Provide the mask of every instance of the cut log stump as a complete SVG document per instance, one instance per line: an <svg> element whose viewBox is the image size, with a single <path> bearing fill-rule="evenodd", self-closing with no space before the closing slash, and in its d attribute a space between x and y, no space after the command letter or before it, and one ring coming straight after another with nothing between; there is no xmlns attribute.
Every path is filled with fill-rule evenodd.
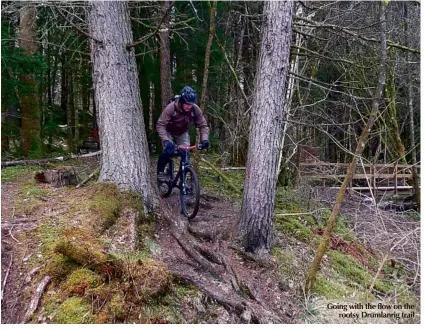
<svg viewBox="0 0 425 330"><path fill-rule="evenodd" d="M52 187L56 188L71 185L77 185L78 181L77 175L75 169L71 166L66 166L58 168L51 170L45 170L41 172L37 172L34 177L37 182L44 183L50 183Z"/></svg>

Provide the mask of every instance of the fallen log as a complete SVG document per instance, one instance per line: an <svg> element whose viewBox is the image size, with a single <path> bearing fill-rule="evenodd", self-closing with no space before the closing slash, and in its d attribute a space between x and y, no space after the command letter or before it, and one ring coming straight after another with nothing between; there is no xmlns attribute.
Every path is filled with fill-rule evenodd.
<svg viewBox="0 0 425 330"><path fill-rule="evenodd" d="M26 313L22 322L23 323L27 323L30 319L31 317L38 307L42 296L46 288L50 282L51 280L50 276L45 276L42 280L38 285L36 290L32 298L28 309Z"/></svg>
<svg viewBox="0 0 425 330"><path fill-rule="evenodd" d="M84 235L75 240L65 239L60 240L56 245L54 251L72 259L78 263L90 269L108 277L111 276L116 276L120 277L122 275L123 265L113 256L102 251L103 247L94 240L90 242L89 238L84 240Z"/></svg>
<svg viewBox="0 0 425 330"><path fill-rule="evenodd" d="M241 189L240 189L233 184L229 178L220 171L220 169L219 169L211 163L203 158L201 158L201 161L207 165L211 170L222 178L230 188L232 188L235 192L240 193L242 192Z"/></svg>
<svg viewBox="0 0 425 330"><path fill-rule="evenodd" d="M5 275L3 281L3 285L1 291L1 301L3 301L5 287L6 285L10 270L13 263L13 255L11 255L11 259Z"/></svg>
<svg viewBox="0 0 425 330"><path fill-rule="evenodd" d="M100 168L96 168L88 177L77 185L76 188L77 189L79 188L86 183L91 179L94 177L99 175Z"/></svg>
<svg viewBox="0 0 425 330"><path fill-rule="evenodd" d="M51 162L61 162L66 161L70 159L75 159L93 157L101 154L101 151L80 155L75 155L73 154L65 156L51 158L34 160L21 160L11 161L1 162L1 168L5 167L23 165L23 166L34 165L38 165L45 164Z"/></svg>

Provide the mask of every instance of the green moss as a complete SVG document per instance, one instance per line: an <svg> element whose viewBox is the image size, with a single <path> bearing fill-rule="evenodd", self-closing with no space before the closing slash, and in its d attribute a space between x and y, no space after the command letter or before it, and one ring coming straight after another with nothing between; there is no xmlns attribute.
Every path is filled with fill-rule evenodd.
<svg viewBox="0 0 425 330"><path fill-rule="evenodd" d="M21 194L24 198L29 196L33 197L38 198L42 197L46 195L47 191L34 180L32 180L22 184L21 189Z"/></svg>
<svg viewBox="0 0 425 330"><path fill-rule="evenodd" d="M115 319L122 321L127 317L127 311L125 299L122 293L116 293L109 302L108 309Z"/></svg>
<svg viewBox="0 0 425 330"><path fill-rule="evenodd" d="M69 258L65 257L61 255L54 255L48 262L46 266L45 272L52 277L54 281L60 282L66 279L69 274L70 274L79 267L74 261Z"/></svg>
<svg viewBox="0 0 425 330"><path fill-rule="evenodd" d="M277 217L275 223L275 228L279 231L287 235L293 235L297 240L305 242L311 244L316 245L320 236L314 234L311 229L307 227L302 225L296 218L292 217Z"/></svg>
<svg viewBox="0 0 425 330"><path fill-rule="evenodd" d="M93 318L91 314L90 315L91 306L84 302L84 300L80 297L70 297L63 302L59 307L56 314L53 319L53 323L64 324L84 324L93 322Z"/></svg>
<svg viewBox="0 0 425 330"><path fill-rule="evenodd" d="M371 284L372 278L370 273L363 267L356 262L351 256L335 251L327 251L330 258L332 266L341 274L347 278L357 283L366 287Z"/></svg>
<svg viewBox="0 0 425 330"><path fill-rule="evenodd" d="M384 293L388 293L393 291L394 287L393 283L391 281L387 280L377 279L374 284L374 289L380 292Z"/></svg>
<svg viewBox="0 0 425 330"><path fill-rule="evenodd" d="M185 323L180 310L180 302L175 296L169 295L163 295L165 296L158 297L155 301L151 300L148 304L143 304L141 307L141 316L142 314L141 323L156 323L160 320L169 323L178 324Z"/></svg>
<svg viewBox="0 0 425 330"><path fill-rule="evenodd" d="M111 184L100 183L96 185L94 199L88 203L89 209L93 212L96 219L94 222L95 226L101 231L103 231L111 227L119 216L122 207L121 198L120 194L115 184Z"/></svg>
<svg viewBox="0 0 425 330"><path fill-rule="evenodd" d="M102 277L100 276L96 273L86 268L81 268L74 270L68 277L65 282L63 287L67 290L71 290L76 286L80 285L81 283L85 282L89 288L93 288L96 287L102 283L103 281Z"/></svg>
<svg viewBox="0 0 425 330"><path fill-rule="evenodd" d="M52 252L58 240L63 234L64 227L67 222L67 218L58 218L53 222L42 222L37 228L36 233L42 243L42 252L47 253Z"/></svg>
<svg viewBox="0 0 425 330"><path fill-rule="evenodd" d="M225 174L226 177L232 185L238 188L241 192L236 192L218 175L212 170L207 168L203 169L199 176L200 183L201 189L217 192L227 197L238 200L242 199L242 195L245 173L245 171L227 171Z"/></svg>
<svg viewBox="0 0 425 330"><path fill-rule="evenodd" d="M40 186L33 180L30 181L26 182L21 185L19 195L19 199L15 201L16 214L30 214L37 211L43 204L41 198L47 194L47 190L43 187Z"/></svg>
<svg viewBox="0 0 425 330"><path fill-rule="evenodd" d="M289 273L293 271L297 263L296 258L294 252L285 250L277 246L275 246L274 248L273 246L271 253L272 257L276 260L277 266L280 272L285 273Z"/></svg>
<svg viewBox="0 0 425 330"><path fill-rule="evenodd" d="M372 273L364 267L358 264L352 256L348 255L335 251L328 251L332 266L342 275L356 283L362 286L366 289L368 289L373 280L375 274ZM380 292L387 293L392 291L394 287L390 281L385 281L379 278L374 281L374 289Z"/></svg>
<svg viewBox="0 0 425 330"><path fill-rule="evenodd" d="M25 176L31 175L35 172L42 170L42 167L38 166L13 166L9 167L3 168L1 170L1 182L3 183L10 182L14 181L20 177Z"/></svg>
<svg viewBox="0 0 425 330"><path fill-rule="evenodd" d="M198 295L199 293L199 289L194 285L187 282L181 278L177 276L172 276L170 284L169 292L172 292L172 294L180 299L186 296L193 297Z"/></svg>
<svg viewBox="0 0 425 330"><path fill-rule="evenodd" d="M138 220L136 230L138 239L137 240L137 250L143 252L143 258L152 257L156 253L160 251L160 246L155 242L156 240L154 236L155 235L157 219L153 216L149 216L147 217L140 213L139 212L140 216Z"/></svg>
<svg viewBox="0 0 425 330"><path fill-rule="evenodd" d="M353 294L354 290L334 280L328 279L323 276L319 274L317 277L316 282L314 287L314 291L316 294L324 296L329 299L340 299Z"/></svg>
<svg viewBox="0 0 425 330"><path fill-rule="evenodd" d="M417 306L419 310L420 304L420 302L414 292L405 284L401 284L396 286L397 297L397 301L399 304L403 304L408 303L408 304Z"/></svg>
<svg viewBox="0 0 425 330"><path fill-rule="evenodd" d="M333 229L333 233L337 234L339 236L343 239L348 242L353 242L357 241L357 238L354 233L353 230L350 229L348 225L348 221L345 217L341 216L337 216ZM330 217L325 218L321 218L325 221L326 224L329 218Z"/></svg>

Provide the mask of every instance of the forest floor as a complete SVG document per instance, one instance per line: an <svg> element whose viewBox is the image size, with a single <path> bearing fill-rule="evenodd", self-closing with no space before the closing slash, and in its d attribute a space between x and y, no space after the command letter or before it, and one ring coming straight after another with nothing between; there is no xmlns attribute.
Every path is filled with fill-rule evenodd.
<svg viewBox="0 0 425 330"><path fill-rule="evenodd" d="M241 194L232 191L217 175L205 168L200 170L202 192L201 207L197 217L187 226L194 243L209 260L219 257L211 271L189 256L176 239L174 229L164 217L144 218L140 211L140 199L136 195L117 191L114 186L90 182L78 190L74 187L53 188L48 184L35 182L34 173L40 167L12 167L2 169L2 264L2 323L286 323L419 323L419 289L418 250L399 247L419 243L416 236L419 226L418 218L413 215L381 213L378 222L375 214L352 195L339 218L313 292L307 295L302 290L305 276L329 214L333 195L322 191L292 190L278 189L276 202L275 243L270 258L266 261L257 260L231 246L240 207ZM385 304L394 315L382 317L348 317L356 311L344 306L365 302ZM171 214L179 215L178 196L174 193L163 201ZM97 166L86 161L68 162L86 175ZM233 172L228 175L237 186L242 187L243 172ZM400 237L398 230L405 228L406 241L397 244L392 237ZM380 241L372 237L372 232L380 232ZM382 236L382 226L386 229L387 237Z"/></svg>

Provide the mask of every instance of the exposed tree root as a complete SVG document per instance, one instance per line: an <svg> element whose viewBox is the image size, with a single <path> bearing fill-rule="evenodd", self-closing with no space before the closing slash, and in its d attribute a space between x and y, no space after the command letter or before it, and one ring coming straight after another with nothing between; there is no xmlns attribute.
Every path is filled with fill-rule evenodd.
<svg viewBox="0 0 425 330"><path fill-rule="evenodd" d="M216 242L220 233L217 229L218 228L208 228L204 225L203 227L190 224L188 227L189 234L190 233L195 236L212 242Z"/></svg>
<svg viewBox="0 0 425 330"><path fill-rule="evenodd" d="M262 267L266 268L270 268L274 267L274 265L272 261L266 256L261 256L253 254L254 253L247 252L240 248L234 245L230 245L229 247L234 250L241 256L245 259L245 260L254 262Z"/></svg>
<svg viewBox="0 0 425 330"><path fill-rule="evenodd" d="M25 315L22 323L27 323L31 317L38 307L39 304L42 296L46 288L50 282L51 280L50 276L45 276L42 280L38 285L36 290L32 298L28 309Z"/></svg>
<svg viewBox="0 0 425 330"><path fill-rule="evenodd" d="M182 235L182 233L177 232L173 231L173 235L176 239L179 244L188 255L192 258L203 268L217 278L220 279L223 277L221 275L214 265L198 252L193 244L189 242L190 238L188 236L190 235Z"/></svg>
<svg viewBox="0 0 425 330"><path fill-rule="evenodd" d="M218 265L223 265L223 262L221 258L217 255L210 249L201 245L198 245L198 243L195 247L198 252L207 259L212 262Z"/></svg>
<svg viewBox="0 0 425 330"><path fill-rule="evenodd" d="M278 323L283 321L275 312L271 311L267 308L253 288L239 277L236 272L227 261L225 255L221 253L217 249L228 249L228 244L221 245L219 240L221 233L220 229L230 231L227 227L218 229L210 224L205 223L205 227L200 226L199 223L188 225L188 221L179 215L176 215L166 203L162 200L161 210L164 217L170 225L170 232L190 259L189 262L181 263L174 263L169 267L169 271L174 274L197 286L199 290L219 303L237 314L240 318L242 323ZM245 254L245 257L251 261L258 263L262 266L274 266L269 260ZM192 235L217 243L212 245L209 243L202 244L194 241ZM205 272L204 273L192 265L190 265L191 261L195 261ZM214 275L214 279L208 275Z"/></svg>
<svg viewBox="0 0 425 330"><path fill-rule="evenodd" d="M196 276L193 274L189 274L189 272L180 270L171 270L172 273L177 276L180 277L199 288L198 289L219 303L232 309L239 315L245 310L245 306L243 298L233 297L233 293L218 293L217 290L212 290L215 284L209 283L200 276Z"/></svg>

